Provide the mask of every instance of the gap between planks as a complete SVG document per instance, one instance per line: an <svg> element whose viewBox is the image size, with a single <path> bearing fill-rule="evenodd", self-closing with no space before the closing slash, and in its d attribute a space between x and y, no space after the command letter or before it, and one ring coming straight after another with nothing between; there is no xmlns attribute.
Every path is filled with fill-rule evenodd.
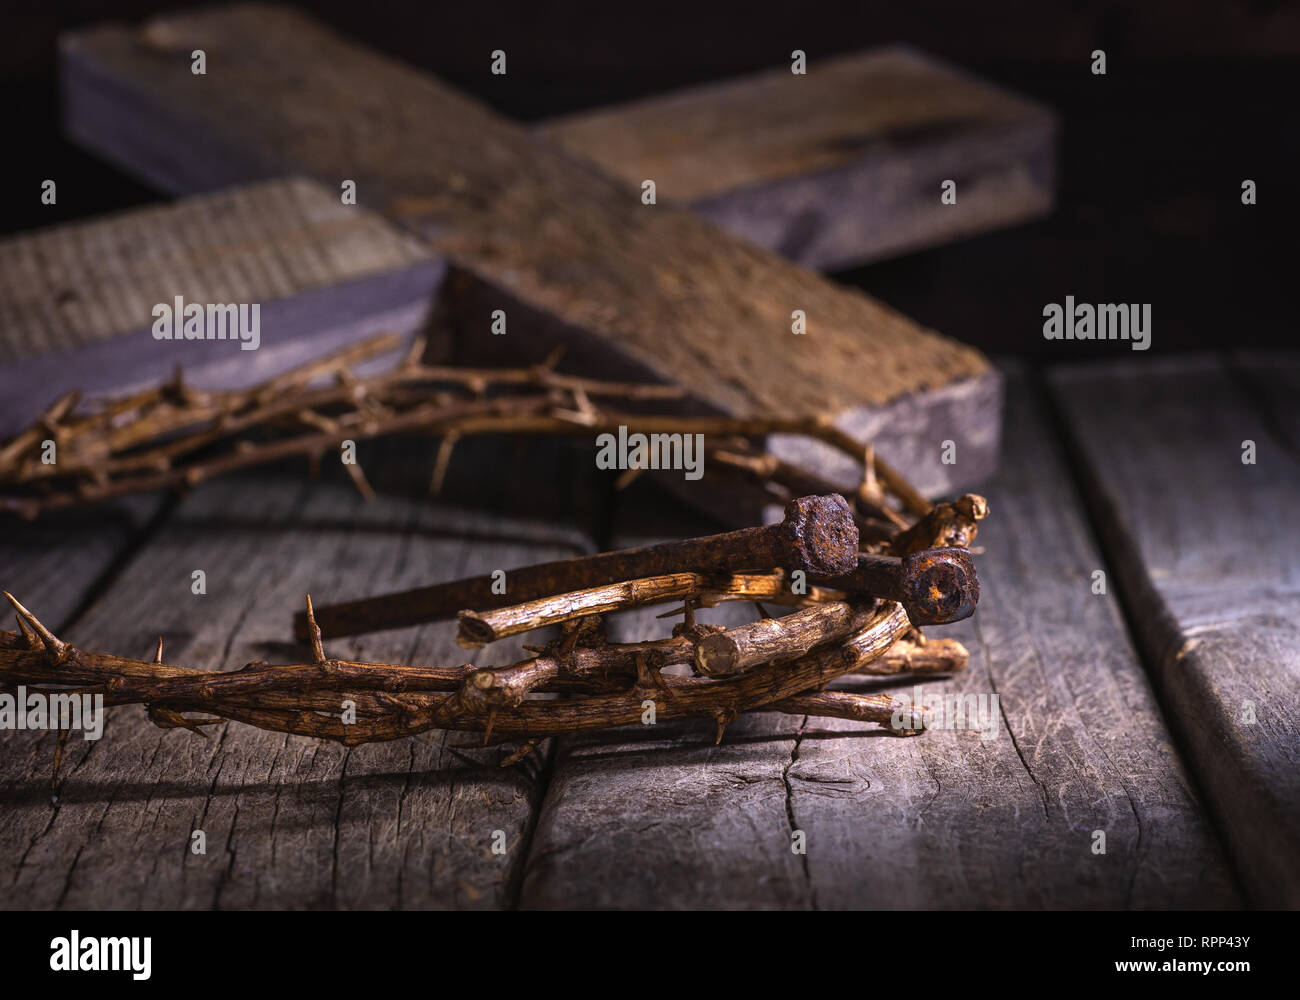
<svg viewBox="0 0 1300 1000"><path fill-rule="evenodd" d="M1263 366L1203 356L1152 359L1139 365L1107 363L1056 368L1047 374L1050 394L1137 638L1166 714L1180 736L1215 821L1252 902L1269 907L1300 906L1300 787L1296 780L1298 666L1296 617L1300 610L1299 554L1284 515L1300 492L1294 402L1300 371L1293 356ZM1246 439L1256 442L1257 464L1243 465L1240 450Z"/></svg>
<svg viewBox="0 0 1300 1000"><path fill-rule="evenodd" d="M155 729L131 708L112 711L102 743L70 744L56 809L50 811L48 775L52 741L9 736L7 744L27 743L27 753L10 757L3 773L12 807L3 837L16 864L10 889L27 905L207 907L512 905L547 773L533 764L506 773L495 767L496 749L474 767L459 767L437 737L352 751L227 724L210 740ZM371 469L381 498L365 505L339 473L312 483L300 469L262 472L208 483L180 502L75 625L69 638L88 647L127 651L163 631L167 660L235 665L253 657L281 659L289 643L289 617L307 589L348 588L348 595L487 569L485 561L508 566L572 554L577 536L552 527L517 528L493 543L483 529L492 515L450 515L423 497L426 469L398 461L411 487L397 498L385 490L384 466ZM424 659L454 659L449 623L336 644L345 653ZM508 858L484 860L472 835L491 819L508 833ZM180 859L196 816L207 825L208 857ZM189 595L190 563L208 568L208 596ZM510 656L509 643L491 657ZM52 894L40 889L53 876Z"/></svg>

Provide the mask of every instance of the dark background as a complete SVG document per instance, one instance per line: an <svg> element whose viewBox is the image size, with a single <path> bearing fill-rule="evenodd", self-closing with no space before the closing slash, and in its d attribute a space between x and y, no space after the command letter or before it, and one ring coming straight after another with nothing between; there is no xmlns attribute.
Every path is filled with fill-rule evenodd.
<svg viewBox="0 0 1300 1000"><path fill-rule="evenodd" d="M1041 335L1043 305L1073 293L1081 301L1153 303L1153 352L1293 346L1295 328L1289 301L1296 260L1291 241L1300 67L1300 3L1151 0L1145 3L847 3L771 5L637 4L595 0L493 3L472 1L404 3L332 1L302 5L331 25L385 52L435 73L519 120L531 120L787 63L792 48L805 48L813 72L818 57L896 41L905 41L1055 108L1063 119L1057 211L1051 218L839 275L925 323L990 351L1072 360L1131 351L1125 343L1048 343ZM12 232L157 200L158 195L62 140L58 129L55 45L59 31L107 19L136 21L184 3L10 2L0 14L0 75L12 182L0 213L0 232ZM59 179L58 206L42 206L34 193L50 175ZM511 71L503 78L489 74L489 52L505 48ZM1239 188L1246 177L1258 184L1258 205L1242 206ZM1092 76L1089 53L1096 47L1107 53L1107 76Z"/></svg>

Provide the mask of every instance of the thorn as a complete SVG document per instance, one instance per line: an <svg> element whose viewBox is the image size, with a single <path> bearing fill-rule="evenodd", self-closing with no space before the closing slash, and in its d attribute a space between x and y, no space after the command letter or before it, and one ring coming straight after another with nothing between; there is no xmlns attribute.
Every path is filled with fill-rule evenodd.
<svg viewBox="0 0 1300 1000"><path fill-rule="evenodd" d="M638 690L645 690L652 686L654 679L649 666L646 656L642 653L638 652L635 658L636 663L637 679L635 687Z"/></svg>
<svg viewBox="0 0 1300 1000"><path fill-rule="evenodd" d="M622 491L636 479L641 475L644 470L640 467L636 466L629 466L616 480L613 487L615 491Z"/></svg>
<svg viewBox="0 0 1300 1000"><path fill-rule="evenodd" d="M540 366L545 371L553 371L563 356L566 349L565 345L561 344L554 347Z"/></svg>
<svg viewBox="0 0 1300 1000"><path fill-rule="evenodd" d="M416 721L417 713L410 704L404 701L398 696L382 691L373 692L375 698L389 709L396 713L401 724L409 728Z"/></svg>
<svg viewBox="0 0 1300 1000"><path fill-rule="evenodd" d="M563 635L556 648L555 655L559 658L566 658L571 655L583 637L583 628L586 618L573 622L567 622L562 625Z"/></svg>
<svg viewBox="0 0 1300 1000"><path fill-rule="evenodd" d="M226 721L220 718L206 718L190 719L173 710L150 704L146 709L149 719L161 728L184 728L207 739L209 735L202 730L201 726L217 724Z"/></svg>
<svg viewBox="0 0 1300 1000"><path fill-rule="evenodd" d="M59 729L57 737L51 781L51 791L53 796L57 789L57 780L60 767L64 754L65 747L68 739L71 733L71 729Z"/></svg>
<svg viewBox="0 0 1300 1000"><path fill-rule="evenodd" d="M421 365L427 346L428 338L427 334L420 334L413 338L401 365L404 368L413 368Z"/></svg>
<svg viewBox="0 0 1300 1000"><path fill-rule="evenodd" d="M153 663L162 664L163 638L160 634L157 640L157 645Z"/></svg>
<svg viewBox="0 0 1300 1000"><path fill-rule="evenodd" d="M491 735L498 710L494 708L489 711L487 723L484 734L483 745L486 746L490 741Z"/></svg>
<svg viewBox="0 0 1300 1000"><path fill-rule="evenodd" d="M753 604L762 619L767 620L771 619L772 617L761 602L754 601Z"/></svg>
<svg viewBox="0 0 1300 1000"><path fill-rule="evenodd" d="M440 494L444 486L453 450L461 435L454 432L450 432L440 441L429 489L430 494L436 496Z"/></svg>
<svg viewBox="0 0 1300 1000"><path fill-rule="evenodd" d="M307 631L312 647L315 663L320 664L327 662L324 651L321 631L314 616L314 611L310 594L306 595L307 612Z"/></svg>
<svg viewBox="0 0 1300 1000"><path fill-rule="evenodd" d="M46 649L53 657L55 663L62 663L68 654L68 644L58 639L29 611L10 594L4 590L4 595L11 603L21 618L25 620L43 641Z"/></svg>
<svg viewBox="0 0 1300 1000"><path fill-rule="evenodd" d="M581 426L588 427L593 426L597 421L596 415L556 406L549 411L551 417Z"/></svg>
<svg viewBox="0 0 1300 1000"><path fill-rule="evenodd" d="M520 743L517 749L503 760L500 765L502 768L510 766L522 760L526 757L530 755L538 743L538 739L528 739Z"/></svg>
<svg viewBox="0 0 1300 1000"><path fill-rule="evenodd" d="M15 619L24 638L27 644L29 649L36 650L43 648L43 644L37 635L29 629L26 623L21 616L16 615Z"/></svg>
<svg viewBox="0 0 1300 1000"><path fill-rule="evenodd" d="M736 719L738 713L733 709L720 709L714 716L716 727L715 745L720 745L725 730L730 723Z"/></svg>
<svg viewBox="0 0 1300 1000"><path fill-rule="evenodd" d="M668 699L673 697L671 689L664 683L660 671L648 661L647 656L643 653L638 652L636 656L637 679L634 687L635 691L648 693L652 691L663 692Z"/></svg>
<svg viewBox="0 0 1300 1000"><path fill-rule="evenodd" d="M867 445L863 457L863 474L861 482L858 488L858 496L869 502L878 504L883 498L883 494L879 485L876 472L874 448L872 445Z"/></svg>
<svg viewBox="0 0 1300 1000"><path fill-rule="evenodd" d="M597 410L590 400L586 392L580 387L572 389L572 395L578 412L594 416L597 415Z"/></svg>
<svg viewBox="0 0 1300 1000"><path fill-rule="evenodd" d="M363 497L367 502L375 499L376 493L367 479L359 463L344 463L344 468Z"/></svg>

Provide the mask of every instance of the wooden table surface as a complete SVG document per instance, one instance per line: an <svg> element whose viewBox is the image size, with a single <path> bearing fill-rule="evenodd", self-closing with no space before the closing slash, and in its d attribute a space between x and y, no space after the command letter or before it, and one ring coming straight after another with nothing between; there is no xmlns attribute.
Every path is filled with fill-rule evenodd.
<svg viewBox="0 0 1300 1000"><path fill-rule="evenodd" d="M859 907L1189 908L1300 905L1300 641L1300 547L1292 526L1300 480L1300 356L1143 359L1032 373L1010 365L1001 474L982 488L993 510L978 539L983 598L973 619L930 634L958 637L972 652L968 671L926 689L998 695L1000 720L990 733L935 731L904 740L852 723L766 713L743 717L716 747L709 720L548 741L533 760L501 770L499 749L462 748L445 733L351 749L225 723L200 736L155 728L138 707L112 709L101 741L70 740L56 799L50 795L54 734L0 733L0 905L15 908L270 908ZM475 510L426 499L428 455L377 447L367 467L382 496L365 504L341 474L313 481L296 465L207 483L183 499L144 497L26 524L6 520L0 533L0 582L64 637L82 647L144 656L162 632L169 662L236 669L248 660L292 657L290 618L309 590L322 603L712 527L645 486L612 497L535 441L512 470L522 489ZM334 656L460 663L451 622L327 643ZM622 639L663 632L652 610L615 620ZM488 452L468 450L454 468L469 488L488 474ZM907 678L862 680L858 687L911 690ZM191 594L192 570L205 570L207 595ZM205 832L207 854L191 853L191 833ZM804 831L806 854L791 851L794 830ZM1255 442L1255 465L1241 461L1246 440ZM475 659L501 662L496 646Z"/></svg>

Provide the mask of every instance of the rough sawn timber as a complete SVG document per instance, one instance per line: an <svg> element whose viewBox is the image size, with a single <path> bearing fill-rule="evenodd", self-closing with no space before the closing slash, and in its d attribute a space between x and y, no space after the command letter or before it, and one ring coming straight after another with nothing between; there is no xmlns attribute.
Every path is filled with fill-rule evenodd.
<svg viewBox="0 0 1300 1000"><path fill-rule="evenodd" d="M0 878L7 906L26 908L500 908L512 905L543 785L547 744L533 761L501 770L502 749L456 748L473 737L436 731L408 740L350 748L229 723L207 729L210 738L154 727L139 706L111 709L101 741L70 738L55 800L50 799L54 733L7 732L0 736L0 794L6 821L0 825ZM165 662L234 669L253 659L285 662L304 653L290 642L289 616L310 590L317 599L359 595L441 576L447 579L591 550L584 531L432 504L422 495L423 471L408 474L404 498L386 492L367 504L336 468L324 483L310 481L303 466L231 477L204 485L179 504L87 610L64 630L64 638L87 648L147 656L162 633ZM460 664L468 658L454 643L454 622L329 644L335 654L363 658ZM518 646L504 642L475 661L518 654ZM200 568L206 573L206 595L192 594L191 573ZM206 834L206 855L191 853L192 832ZM46 604L18 593L39 616ZM497 830L506 853L492 851Z"/></svg>
<svg viewBox="0 0 1300 1000"><path fill-rule="evenodd" d="M660 199L683 205L724 229L812 268L835 271L1031 219L1052 209L1057 121L1046 108L961 72L908 47L897 45L827 58L810 58L806 74L793 74L789 66L545 121L537 130L547 140L633 186L654 178ZM956 202L941 201L942 184L954 181Z"/></svg>
<svg viewBox="0 0 1300 1000"><path fill-rule="evenodd" d="M1170 719L1184 746L1254 905L1293 909L1300 905L1300 554L1294 522L1300 487L1295 399L1300 385L1295 364L1247 363L1244 380L1216 358L1190 358L1056 369L1052 380L1111 560ZM1254 464L1242 462L1247 441L1255 447Z"/></svg>
<svg viewBox="0 0 1300 1000"><path fill-rule="evenodd" d="M424 321L445 269L420 242L370 211L340 204L339 194L303 178L284 178L48 228L0 240L0 355L5 391L0 394L0 437L26 426L62 394L75 389L87 396L115 393L164 380L181 367L189 384L203 388L242 387L378 331L412 334ZM186 304L258 304L261 346L243 351L233 330L228 340L157 340L153 335L157 304L173 308L177 296ZM183 319L176 316L178 338Z"/></svg>
<svg viewBox="0 0 1300 1000"><path fill-rule="evenodd" d="M609 377L661 379L685 386L695 409L733 413L825 411L854 434L870 429L882 458L904 461L921 489L949 487L952 468L939 462L942 441L956 441L968 481L989 473L995 455L1000 393L997 375L979 353L920 326L858 291L846 289L668 205L644 205L639 192L579 162L428 76L340 38L303 14L280 8L236 5L158 19L136 29L108 26L71 34L63 42L66 123L73 137L169 191L187 193L290 172L312 176L331 188L354 179L359 199L423 238L465 278L453 288L445 318L457 356L512 365L541 358L562 342L568 364ZM509 316L507 336L491 335L491 312L500 307ZM207 75L192 74L189 53L199 47L207 53ZM808 334L790 332L795 309L807 314Z"/></svg>

